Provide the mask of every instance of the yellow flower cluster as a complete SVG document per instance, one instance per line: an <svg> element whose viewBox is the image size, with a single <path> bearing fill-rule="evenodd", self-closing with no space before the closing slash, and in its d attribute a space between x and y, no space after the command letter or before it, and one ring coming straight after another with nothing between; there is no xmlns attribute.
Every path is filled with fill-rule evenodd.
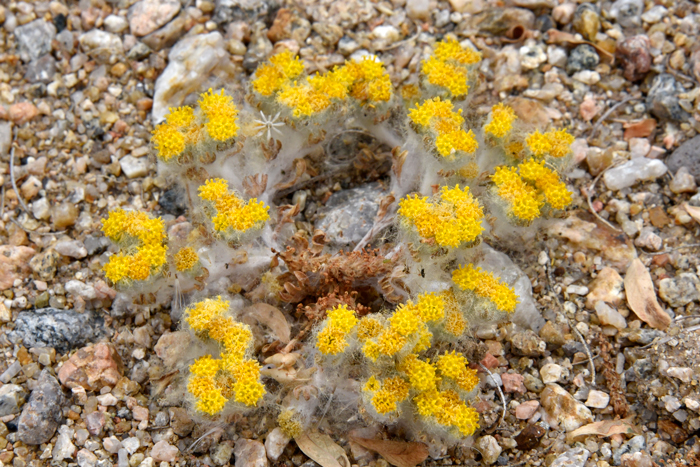
<svg viewBox="0 0 700 467"><path fill-rule="evenodd" d="M484 215L482 208L466 186L463 190L457 184L454 188L443 187L435 200L431 202L428 197L412 196L408 195L399 201L398 213L406 229L414 227L420 237L427 240L432 239L440 247L456 247L470 244L476 241L485 228L481 225Z"/></svg>
<svg viewBox="0 0 700 467"><path fill-rule="evenodd" d="M496 187L495 191L498 196L508 203L509 214L520 222L528 223L539 217L545 201L554 209L564 209L572 203L572 194L558 176L556 172L546 167L544 161L540 160L529 159L518 166L518 168L501 166L495 168L495 172L491 177Z"/></svg>
<svg viewBox="0 0 700 467"><path fill-rule="evenodd" d="M348 309L346 305L338 305L327 313L328 318L325 322L323 329L317 334L317 341L316 346L321 353L327 355L336 355L344 351L348 344L346 337L355 327L359 320L357 319L353 310Z"/></svg>
<svg viewBox="0 0 700 467"><path fill-rule="evenodd" d="M452 280L461 290L473 292L479 297L489 300L495 305L498 310L508 313L514 312L518 302L518 298L513 289L490 273L482 270L470 264L468 265L463 265L452 272Z"/></svg>
<svg viewBox="0 0 700 467"><path fill-rule="evenodd" d="M433 55L422 63L422 72L428 84L447 90L450 95L458 98L467 95L469 88L468 84L471 67L481 60L481 54L470 48L464 48L454 39L448 39L437 44Z"/></svg>
<svg viewBox="0 0 700 467"><path fill-rule="evenodd" d="M304 71L304 64L288 50L270 57L268 63L261 64L256 70L254 79L252 81L252 86L254 90L262 95L267 97L280 90L285 85L300 76Z"/></svg>
<svg viewBox="0 0 700 467"><path fill-rule="evenodd" d="M207 337L217 342L221 347L221 358L217 359L208 354L199 358L189 367L190 373L187 389L196 398L196 410L211 415L219 413L230 399L247 406L255 406L265 393L264 385L259 381L261 367L257 361L244 358L252 343L252 333L248 326L237 322L230 316L225 316L229 309L229 302L218 296L216 299L206 299L197 303L185 310L185 320L192 329L203 337Z"/></svg>
<svg viewBox="0 0 700 467"><path fill-rule="evenodd" d="M419 353L432 348L433 330L444 335L451 313L458 313L463 323L462 332L466 324L453 293L447 290L441 293L425 292L397 307L393 313L385 317L378 314L368 315L358 319L353 311L344 306L338 306L327 312L327 317L316 336L316 347L323 355L336 355L360 348L362 353L373 365L373 374L362 385L363 401L379 415L400 415L403 401L412 401L415 406L410 412L416 411L428 421L440 423L449 429L454 429L464 436L471 435L478 427L478 416L462 399L470 396L480 381L475 370L469 368L467 359L460 353L453 351L437 356L433 362L420 358ZM440 414L441 409L448 410L449 414Z"/></svg>
<svg viewBox="0 0 700 467"><path fill-rule="evenodd" d="M558 130L551 130L543 134L538 130L528 135L525 141L528 148L534 156L540 158L548 155L555 158L560 158L568 155L571 151L571 145L575 139L565 128Z"/></svg>
<svg viewBox="0 0 700 467"><path fill-rule="evenodd" d="M513 121L517 118L512 108L501 103L499 103L492 107L490 119L489 123L484 126L484 132L492 135L497 138L503 138L511 131Z"/></svg>
<svg viewBox="0 0 700 467"><path fill-rule="evenodd" d="M170 109L165 121L157 126L153 132L152 141L160 159L167 162L183 153L187 146L195 146L203 140L203 128L211 139L218 142L228 141L236 136L238 132L237 117L238 111L230 96L225 95L223 88L218 95L210 89L206 93L200 94L199 106L201 110L201 115L198 119L192 107L186 106Z"/></svg>
<svg viewBox="0 0 700 467"><path fill-rule="evenodd" d="M102 267L108 280L114 283L125 283L129 281L144 281L161 271L166 262L165 227L161 218L150 218L145 212L117 209L110 212L108 218L103 220L102 232L122 249L118 254L111 256L107 264Z"/></svg>
<svg viewBox="0 0 700 467"><path fill-rule="evenodd" d="M365 384L363 388L364 392L370 396L370 402L378 414L385 414L397 411L397 404L402 402L408 398L410 389L410 384L404 379L400 377L396 377L388 378L383 381L379 381L372 375Z"/></svg>
<svg viewBox="0 0 700 467"><path fill-rule="evenodd" d="M303 426L296 413L292 410L283 410L279 415L277 419L278 425L285 434L290 438L294 438L299 435L303 433Z"/></svg>
<svg viewBox="0 0 700 467"><path fill-rule="evenodd" d="M478 144L472 131L465 131L462 127L464 120L461 114L461 110L454 112L452 102L448 100L442 101L439 96L425 101L409 111L409 117L412 122L423 131L429 131L434 140L435 149L442 157L449 161L453 161L459 157L472 154L478 149Z"/></svg>
<svg viewBox="0 0 700 467"><path fill-rule="evenodd" d="M207 93L200 94L199 104L206 121L205 128L212 139L219 142L223 142L233 138L237 135L239 128L237 122L238 111L231 97L225 94L223 88L218 95L210 88Z"/></svg>
<svg viewBox="0 0 700 467"><path fill-rule="evenodd" d="M260 229L269 218L268 207L263 202L253 198L246 203L234 193L229 190L227 181L223 179L209 179L198 189L200 198L208 203L216 212L211 219L216 230L220 232L232 232L240 234L252 229Z"/></svg>
<svg viewBox="0 0 700 467"><path fill-rule="evenodd" d="M329 108L333 102L339 102L351 97L362 106L370 106L389 101L394 93L392 83L381 62L367 56L359 61L350 61L326 73L306 78L302 76L304 69L302 63L289 52L285 51L270 58L269 62L261 65L256 71L255 78L252 82L253 89L262 96L271 97L291 110L292 116L296 118L310 117L318 114Z"/></svg>
<svg viewBox="0 0 700 467"><path fill-rule="evenodd" d="M197 254L193 248L189 247L183 247L175 254L173 258L176 271L180 272L189 270L193 268L198 262L199 258Z"/></svg>

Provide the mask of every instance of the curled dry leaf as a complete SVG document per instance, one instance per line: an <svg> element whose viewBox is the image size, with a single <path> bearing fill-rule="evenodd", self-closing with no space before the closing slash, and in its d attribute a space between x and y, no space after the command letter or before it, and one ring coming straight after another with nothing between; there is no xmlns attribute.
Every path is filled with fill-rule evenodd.
<svg viewBox="0 0 700 467"><path fill-rule="evenodd" d="M294 438L301 451L314 461L324 467L350 467L350 463L343 449L328 436L317 432L306 432Z"/></svg>
<svg viewBox="0 0 700 467"><path fill-rule="evenodd" d="M277 308L271 305L264 303L257 303L245 309L242 316L248 316L254 318L257 322L270 328L280 342L287 344L290 340L291 329L287 320L283 313Z"/></svg>
<svg viewBox="0 0 700 467"><path fill-rule="evenodd" d="M618 434L622 434L632 436L636 435L640 433L640 429L631 423L633 417L627 417L629 418L614 420L605 420L585 425L571 432L567 436L568 440L572 441L579 437L590 435L595 435L609 437Z"/></svg>
<svg viewBox="0 0 700 467"><path fill-rule="evenodd" d="M671 323L671 318L660 306L657 299L650 273L644 265L639 259L635 259L631 263L627 270L624 280L625 291L627 300L629 306L641 320L645 322L655 329L665 330Z"/></svg>
<svg viewBox="0 0 700 467"><path fill-rule="evenodd" d="M414 467L424 461L428 456L428 448L424 443L412 442L369 439L350 436L350 441L367 449L377 452L389 463L397 467Z"/></svg>
<svg viewBox="0 0 700 467"><path fill-rule="evenodd" d="M696 222L700 223L700 207L692 206L687 203L687 202L683 204L683 206L688 213Z"/></svg>

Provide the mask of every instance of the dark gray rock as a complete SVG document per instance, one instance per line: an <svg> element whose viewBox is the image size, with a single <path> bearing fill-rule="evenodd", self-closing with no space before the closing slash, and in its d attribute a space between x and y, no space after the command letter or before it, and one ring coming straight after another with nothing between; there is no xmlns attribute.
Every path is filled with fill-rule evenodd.
<svg viewBox="0 0 700 467"><path fill-rule="evenodd" d="M62 418L62 407L66 400L59 383L54 376L50 374L48 369L44 369L39 376L37 385L31 394L29 400L22 411L18 423L17 438L28 445L37 445L48 442L54 434Z"/></svg>
<svg viewBox="0 0 700 467"><path fill-rule="evenodd" d="M277 10L279 6L278 2L274 0L269 1L265 0L217 0L214 12L213 19L217 24L224 25L237 21L244 21L251 25L257 21L263 19L269 15L273 15ZM271 23L274 18L269 18Z"/></svg>
<svg viewBox="0 0 700 467"><path fill-rule="evenodd" d="M56 60L49 54L47 54L29 63L24 76L27 81L31 83L44 82L51 82L56 71Z"/></svg>
<svg viewBox="0 0 700 467"><path fill-rule="evenodd" d="M685 91L683 87L676 82L675 78L671 75L666 73L662 73L653 78L652 84L647 96L647 106L654 115L661 119L667 119L679 121L688 119L689 115L680 107L678 94Z"/></svg>
<svg viewBox="0 0 700 467"><path fill-rule="evenodd" d="M664 161L671 172L675 173L684 165L695 178L696 183L700 183L700 134L691 139L686 141L680 146Z"/></svg>
<svg viewBox="0 0 700 467"><path fill-rule="evenodd" d="M138 41L127 53L127 58L138 61L145 59L152 51L150 47L142 42Z"/></svg>
<svg viewBox="0 0 700 467"><path fill-rule="evenodd" d="M572 74L584 70L592 70L599 64L600 60L595 48L587 44L582 44L572 50L569 55L567 63L567 73Z"/></svg>
<svg viewBox="0 0 700 467"><path fill-rule="evenodd" d="M84 242L83 242L89 256L96 254L100 254L108 248L111 242L105 237L95 237L90 235L85 238Z"/></svg>
<svg viewBox="0 0 700 467"><path fill-rule="evenodd" d="M38 19L16 28L14 33L19 46L19 53L22 60L26 62L37 59L51 51L51 43L56 35L56 29L54 25L42 19Z"/></svg>
<svg viewBox="0 0 700 467"><path fill-rule="evenodd" d="M324 231L330 239L330 243L337 247L353 247L366 235L374 224L374 220L379 208L379 202L387 193L377 182L359 187L340 191L332 195L324 207L318 210L315 228Z"/></svg>
<svg viewBox="0 0 700 467"><path fill-rule="evenodd" d="M695 273L682 273L674 278L666 278L661 280L658 285L658 292L660 297L670 306L675 308L687 305L689 303L700 299L700 281Z"/></svg>
<svg viewBox="0 0 700 467"><path fill-rule="evenodd" d="M162 209L167 213L175 216L179 216L185 213L187 209L187 204L185 191L179 186L175 185L163 193L158 202Z"/></svg>
<svg viewBox="0 0 700 467"><path fill-rule="evenodd" d="M46 308L33 311L20 312L15 321L15 328L8 333L9 340L14 343L22 343L26 347L52 347L59 353L66 353L72 349L84 346L89 343L94 342L106 334L102 318L93 316L91 312L80 313L70 310L61 310L53 308Z"/></svg>

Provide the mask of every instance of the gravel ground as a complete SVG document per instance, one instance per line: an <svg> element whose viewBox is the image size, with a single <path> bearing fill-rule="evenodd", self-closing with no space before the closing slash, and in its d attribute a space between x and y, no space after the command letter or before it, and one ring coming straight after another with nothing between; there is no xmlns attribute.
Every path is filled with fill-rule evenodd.
<svg viewBox="0 0 700 467"><path fill-rule="evenodd" d="M569 182L575 189L574 209L543 226L526 246L496 244L530 277L536 302L546 324L537 334L509 324L478 331L487 348L481 398L482 429L471 441L452 449L432 445L427 465L491 465L605 466L700 465L700 380L699 312L700 158L700 4L690 1L559 3L553 0L517 0L299 1L278 3L264 0L82 0L78 2L5 2L0 8L0 292L0 465L158 466L177 465L315 465L294 444L273 437L274 419L263 414L232 418L214 426L202 423L180 404L182 395L168 391L178 326L166 308L126 313L100 272L110 245L100 232L100 220L116 207L143 209L163 217L171 227L187 210L181 193L156 171L156 161L149 146L150 132L170 106L193 103L197 93L223 83L234 92L242 90L252 70L272 52L288 49L302 56L309 71L326 70L352 57L373 52L385 63L395 85L411 82L435 41L448 34L470 41L484 56L471 105L484 116L497 101L509 103L521 119L541 125L568 126L577 139ZM332 174L285 196L295 205L301 197L308 207L295 219L301 227L319 219L315 208L362 181L380 182L329 203L325 209L348 209L347 199L378 205L389 166L379 164L371 170ZM386 466L386 460L349 442L347 433L329 433L356 465ZM638 309L637 302L651 286L653 300ZM391 150L359 141L379 154Z"/></svg>

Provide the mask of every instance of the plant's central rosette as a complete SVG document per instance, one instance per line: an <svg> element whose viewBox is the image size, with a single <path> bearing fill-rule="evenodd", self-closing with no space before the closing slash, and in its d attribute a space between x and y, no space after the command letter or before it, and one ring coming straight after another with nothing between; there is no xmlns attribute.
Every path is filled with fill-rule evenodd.
<svg viewBox="0 0 700 467"><path fill-rule="evenodd" d="M203 92L194 107L174 107L153 132L152 140L161 173L181 185L190 209L186 219L165 220L116 208L104 222L103 231L120 249L104 266L105 276L138 306L151 307L171 302L175 318L182 312L182 330L194 337L192 349L180 358L189 369L181 382L195 411L209 418L256 408L273 411L283 432L296 437L322 419L344 426L348 419L399 426L408 437L454 441L474 434L479 427L479 416L469 403L477 396L480 379L474 364L482 359L474 344L476 328L505 321L525 307L520 304L530 298L515 293L515 280L502 267L486 260L487 245L536 227L537 220L570 206L574 198L560 175L569 162L573 137L565 129L537 128L522 119L505 102L474 110L467 99L480 88L477 73L482 54L452 38L445 39L422 62L420 74L396 90L385 65L373 55L351 60L322 73L308 75L304 62L288 50L275 55L256 69L243 96L231 96L223 90ZM335 251L325 233L307 231L299 205L275 205L296 189L326 177L318 171L335 137L363 133L391 150L392 168L386 179L391 195L384 199L367 238L393 227L377 250Z"/></svg>

